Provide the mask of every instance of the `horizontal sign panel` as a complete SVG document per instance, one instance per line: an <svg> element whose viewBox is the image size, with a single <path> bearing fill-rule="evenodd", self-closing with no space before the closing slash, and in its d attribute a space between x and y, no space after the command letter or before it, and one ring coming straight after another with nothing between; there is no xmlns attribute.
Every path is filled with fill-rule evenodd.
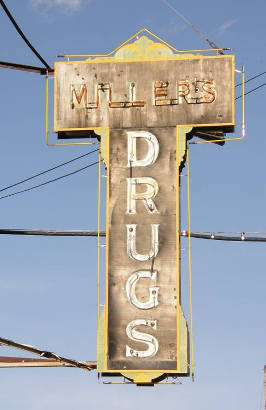
<svg viewBox="0 0 266 410"><path fill-rule="evenodd" d="M178 365L177 324L179 317L177 307L179 300L179 243L177 235L178 229L178 171L176 157L176 127L135 130L112 130L110 134L109 157L107 239L107 290L108 288L106 329L107 337L106 353L107 361L107 371L156 370L175 371Z"/></svg>
<svg viewBox="0 0 266 410"><path fill-rule="evenodd" d="M55 130L82 129L93 127L109 127L115 129L158 127L188 124L214 124L221 125L234 123L234 56L225 56L199 56L151 61L120 61L115 59L111 62L100 61L64 62L55 63Z"/></svg>

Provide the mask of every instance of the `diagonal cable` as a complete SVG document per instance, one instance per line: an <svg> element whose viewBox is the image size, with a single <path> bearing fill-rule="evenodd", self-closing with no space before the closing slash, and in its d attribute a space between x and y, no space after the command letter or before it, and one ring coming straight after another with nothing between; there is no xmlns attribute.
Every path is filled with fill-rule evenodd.
<svg viewBox="0 0 266 410"><path fill-rule="evenodd" d="M243 94L246 95L247 95L254 92L259 89L265 86L266 84L266 83L264 83L251 90ZM237 100L243 97L242 96L242 95L239 96L234 99Z"/></svg>
<svg viewBox="0 0 266 410"><path fill-rule="evenodd" d="M186 237L190 236L191 238L223 241L244 242L266 242L266 232L202 232L196 232L190 231L190 234L187 230L183 230L179 232L179 236ZM45 229L18 229L0 228L0 235L17 235L50 236L66 236L93 237L97 237L98 235L97 230L73 230ZM104 237L106 236L106 231L100 231L99 236ZM263 236L250 236L251 234L258 235L265 235ZM231 236L234 234L239 236ZM153 271L153 264L151 269Z"/></svg>
<svg viewBox="0 0 266 410"><path fill-rule="evenodd" d="M214 42L210 40L193 24L181 13L173 6L166 0L162 0L163 3L177 15L188 25L205 41L209 44L211 48L218 49L220 48ZM223 55L224 54L221 49L217 51L219 52L218 53Z"/></svg>
<svg viewBox="0 0 266 410"><path fill-rule="evenodd" d="M16 191L16 192L3 196L0 197L0 200L3 199L19 194L29 191L33 190L51 183L67 177L73 175L86 169L89 168L94 165L98 164L98 161L97 161L93 163L92 163L77 170L53 179L37 185L31 187L20 191Z"/></svg>
<svg viewBox="0 0 266 410"><path fill-rule="evenodd" d="M18 70L28 72L38 73L42 75L43 75L47 74L47 69L43 67L40 67L28 65L17 63L2 61L0 61L0 67L3 68ZM50 72L48 73L52 73L55 70L50 69L52 70L48 70Z"/></svg>
<svg viewBox="0 0 266 410"><path fill-rule="evenodd" d="M47 63L33 46L22 31L18 25L10 12L5 4L3 0L0 0L0 4L10 20L15 28L24 41L37 57L42 63L43 63L47 70L52 70L52 69L48 63Z"/></svg>
<svg viewBox="0 0 266 410"><path fill-rule="evenodd" d="M97 151L99 151L99 149L96 149L89 152L74 158L70 160L59 164L55 166L44 171L42 171L32 176L22 180L18 182L0 189L0 192L2 192L10 188L14 187L23 183L31 180L37 177L45 174L56 169L73 162L84 157L89 155Z"/></svg>
<svg viewBox="0 0 266 410"><path fill-rule="evenodd" d="M263 72L258 74L250 78L248 78L245 82L244 80L244 84L245 84L265 74L266 74L266 71ZM235 87L238 87L242 85L242 82L237 84L236 83Z"/></svg>
<svg viewBox="0 0 266 410"><path fill-rule="evenodd" d="M22 350L38 355L41 357L54 360L75 367L87 370L93 370L93 367L83 362L78 361L61 356L53 352L41 350L36 347L24 344L18 343L8 339L0 337L0 345L3 345L16 348Z"/></svg>

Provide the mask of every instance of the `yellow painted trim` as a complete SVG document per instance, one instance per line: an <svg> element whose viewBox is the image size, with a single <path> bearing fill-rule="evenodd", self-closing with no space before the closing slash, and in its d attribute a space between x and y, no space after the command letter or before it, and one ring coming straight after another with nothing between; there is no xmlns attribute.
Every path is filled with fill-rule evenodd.
<svg viewBox="0 0 266 410"><path fill-rule="evenodd" d="M221 55L209 56L203 55L197 54L199 55L191 55L183 56L185 55L178 56L180 55L172 55L167 57L163 57L137 58L126 58L112 59L114 58L107 59L99 58L100 59L87 60L57 61L54 63L55 75L56 73L56 66L63 64L85 64L106 63L110 62L114 63L135 62L140 62L159 61L186 60L209 59L219 59L230 58L234 59L234 55Z"/></svg>
<svg viewBox="0 0 266 410"><path fill-rule="evenodd" d="M147 384L151 384L153 380L163 376L163 374L156 371L154 372L143 372L141 373L137 371L128 374L127 372L122 373L123 376L127 378L132 379L133 383L138 384L142 383Z"/></svg>
<svg viewBox="0 0 266 410"><path fill-rule="evenodd" d="M232 119L235 124L235 57L236 56L232 55Z"/></svg>
<svg viewBox="0 0 266 410"><path fill-rule="evenodd" d="M241 86L242 92L242 125L243 129L242 133L245 132L245 70L243 65L242 67L242 88Z"/></svg>
<svg viewBox="0 0 266 410"><path fill-rule="evenodd" d="M233 126L236 124L233 122L229 122L225 123L217 123L197 124L186 124L178 125L176 126L193 127L203 127L224 126ZM62 131L77 131L94 130L94 131L101 130L105 130L110 128L107 126L102 126L104 127L100 127L80 128L60 128L55 130L55 132ZM122 128L112 128L112 130L122 130ZM152 127L148 127L148 126L144 128L154 128ZM139 127L133 127L136 128L141 128ZM159 128L161 127L157 127L155 128Z"/></svg>
<svg viewBox="0 0 266 410"><path fill-rule="evenodd" d="M110 133L108 127L108 132L106 136L106 153L105 151L106 157L107 176L106 187L106 249L106 255L105 260L106 260L105 283L105 320L104 327L105 325L104 336L104 366L105 372L107 370L108 348L108 305L109 296L108 292L109 280L109 204L110 194L109 189L110 183L109 185L110 171L110 154L109 149Z"/></svg>
<svg viewBox="0 0 266 410"><path fill-rule="evenodd" d="M180 344L181 340L180 329L180 288L180 248L179 250L180 244L180 240L179 235L176 235L176 294L176 329L177 335L176 333L177 351L176 355L177 365L177 370L179 373L181 369L180 352ZM179 206L179 179L180 157L180 145L179 141L180 137L179 127L176 127L176 233L180 232L179 231L179 211L180 213Z"/></svg>
<svg viewBox="0 0 266 410"><path fill-rule="evenodd" d="M220 140L222 139L218 140L202 141L196 141L192 143L189 144L193 145L191 144L196 145L207 144L211 143L222 142L232 141L236 141L244 139L244 138L242 135L241 137L231 138L227 138Z"/></svg>
<svg viewBox="0 0 266 410"><path fill-rule="evenodd" d="M158 40L161 43L165 45L178 53L202 52L215 52L224 50L221 48L202 49L180 50L171 45L161 38L146 28L142 28L133 35L128 39L122 43L120 45L110 52L105 54L65 54L64 57L97 57L101 56L102 57L106 56L106 57L110 56L129 43L141 33L147 33Z"/></svg>
<svg viewBox="0 0 266 410"><path fill-rule="evenodd" d="M139 382L134 381L130 382L131 381L125 382L126 381L122 381L120 382L105 382L102 384L119 385L131 384L140 383L144 383L141 381L137 381ZM178 385L182 383L170 382L154 382L149 383L149 382L145 384L152 385L152 384L161 385Z"/></svg>
<svg viewBox="0 0 266 410"><path fill-rule="evenodd" d="M103 126L99 127L93 127L77 128L59 128L54 131L75 131L92 130L105 131L110 128L108 127L110 126Z"/></svg>
<svg viewBox="0 0 266 410"><path fill-rule="evenodd" d="M188 275L189 297L189 305L190 327L189 339L190 343L190 367L192 379L194 378L194 352L193 335L193 331L192 308L192 280L191 257L191 246L190 227L190 223L191 219L190 214L190 172L189 151L189 147L187 144L187 212L188 234Z"/></svg>
<svg viewBox="0 0 266 410"><path fill-rule="evenodd" d="M89 145L98 144L95 142L76 142L74 143L48 143L45 145L50 146L66 146L83 145Z"/></svg>
<svg viewBox="0 0 266 410"><path fill-rule="evenodd" d="M56 128L57 109L56 98L57 92L57 88L56 67L56 62L54 65L54 78L53 76L54 84L54 91L53 95L54 103L54 108L53 112L54 114L53 123L54 131L57 131Z"/></svg>
<svg viewBox="0 0 266 410"><path fill-rule="evenodd" d="M99 151L98 158L98 187L97 208L97 334L99 330L100 314L100 229L101 207L101 155Z"/></svg>
<svg viewBox="0 0 266 410"><path fill-rule="evenodd" d="M159 377L162 374L178 374L183 375L181 374L188 375L188 373L186 372L181 372L179 373L177 369L170 370L168 369L157 370L153 369L137 370L139 369L131 370L126 369L128 370L123 369L113 370L105 368L106 369L102 372L105 373L117 373L121 374L140 373L153 373L155 378Z"/></svg>
<svg viewBox="0 0 266 410"><path fill-rule="evenodd" d="M49 100L48 102L49 94L48 96L49 90L49 85L48 81L49 79L48 74L46 74L45 81L45 141L47 145L48 131L48 106Z"/></svg>

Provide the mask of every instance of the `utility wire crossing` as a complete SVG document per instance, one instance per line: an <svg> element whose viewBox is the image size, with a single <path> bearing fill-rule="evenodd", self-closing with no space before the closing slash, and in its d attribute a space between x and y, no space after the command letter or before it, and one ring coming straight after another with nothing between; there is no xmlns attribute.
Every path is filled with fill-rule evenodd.
<svg viewBox="0 0 266 410"><path fill-rule="evenodd" d="M31 187L5 195L0 197L0 200L16 195L30 191L49 184L67 177L71 176L80 172L97 164L98 164L98 161L92 163L78 169L69 173L65 174L61 176L50 180Z"/></svg>
<svg viewBox="0 0 266 410"><path fill-rule="evenodd" d="M266 242L266 232L265 234L264 232L265 236L249 236L252 234L262 234L262 232L236 232L232 233L229 235L224 235L228 232L221 233L223 232L218 233L212 232L189 232L185 230L184 230L180 232L180 236L186 237L191 236L189 237L194 238L212 240L226 241L241 242ZM233 234L237 234L237 236L233 236Z"/></svg>
<svg viewBox="0 0 266 410"><path fill-rule="evenodd" d="M47 63L33 46L22 31L18 25L10 12L7 7L3 0L0 0L0 4L11 22L17 31L24 41L36 56L42 63L46 68L47 71L53 71L49 64Z"/></svg>
<svg viewBox="0 0 266 410"><path fill-rule="evenodd" d="M45 170L33 175L33 176L26 178L20 181L10 185L3 188L0 188L0 192L2 192L6 190L21 184L31 180L37 177L45 174L61 167L71 163L78 160L95 152L99 151L99 149L94 149L96 150L89 151L89 152L79 156L71 159L71 160L61 163L46 170Z"/></svg>
<svg viewBox="0 0 266 410"><path fill-rule="evenodd" d="M266 84L266 83L264 83L260 85L251 90L244 93L245 96L252 93L261 88L265 86ZM234 99L237 100L243 97L242 96L242 95L239 96Z"/></svg>
<svg viewBox="0 0 266 410"><path fill-rule="evenodd" d="M183 230L179 232L179 236L184 237L190 236L191 238L213 240L225 241L254 242L266 242L266 232L216 232L188 232L187 230ZM16 235L51 236L76 236L83 237L81 236L97 237L98 235L97 230L75 230L39 229L0 229L0 235ZM106 231L100 231L99 234L100 237L106 237ZM250 236L252 235L258 235L256 236Z"/></svg>
<svg viewBox="0 0 266 410"><path fill-rule="evenodd" d="M96 367L96 362L82 362L67 358L64 357L52 352L48 351L41 350L36 347L24 344L19 343L5 338L0 337L0 345L3 345L16 348L22 350L38 355L43 358L55 360L55 361L59 362L68 366L79 368L90 371L95 369Z"/></svg>
<svg viewBox="0 0 266 410"><path fill-rule="evenodd" d="M265 74L266 74L266 71L265 71L247 79L244 83L245 84L256 79ZM254 92L259 89L265 86L266 84L266 83L264 83L244 93L244 95L247 95ZM239 83L235 85L235 88L241 86L242 84L243 83ZM235 98L235 100L237 100L241 98L243 96L241 95Z"/></svg>
<svg viewBox="0 0 266 410"><path fill-rule="evenodd" d="M266 71L263 72L258 74L252 77L247 79L247 80L244 81L244 85L245 84L265 74L266 74ZM234 86L237 87L238 87L242 85L242 83L239 83Z"/></svg>
<svg viewBox="0 0 266 410"><path fill-rule="evenodd" d="M166 0L162 0L163 3L171 10L177 15L188 25L205 41L208 43L211 48L216 49L217 49L218 53L223 55L224 54L222 50L212 41L207 38L199 29L198 27L197 27L193 24L181 13L173 6Z"/></svg>
<svg viewBox="0 0 266 410"><path fill-rule="evenodd" d="M0 61L0 66L1 68L5 68L23 71L37 73L42 75L46 75L47 74L47 69L46 68L28 65L10 62L2 61ZM51 74L55 71L52 69L48 71Z"/></svg>

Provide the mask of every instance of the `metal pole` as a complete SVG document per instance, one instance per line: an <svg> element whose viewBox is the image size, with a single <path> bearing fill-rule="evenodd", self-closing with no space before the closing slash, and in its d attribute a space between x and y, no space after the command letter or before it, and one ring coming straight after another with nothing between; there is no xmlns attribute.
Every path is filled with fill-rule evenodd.
<svg viewBox="0 0 266 410"><path fill-rule="evenodd" d="M264 409L266 410L266 366L264 366Z"/></svg>

